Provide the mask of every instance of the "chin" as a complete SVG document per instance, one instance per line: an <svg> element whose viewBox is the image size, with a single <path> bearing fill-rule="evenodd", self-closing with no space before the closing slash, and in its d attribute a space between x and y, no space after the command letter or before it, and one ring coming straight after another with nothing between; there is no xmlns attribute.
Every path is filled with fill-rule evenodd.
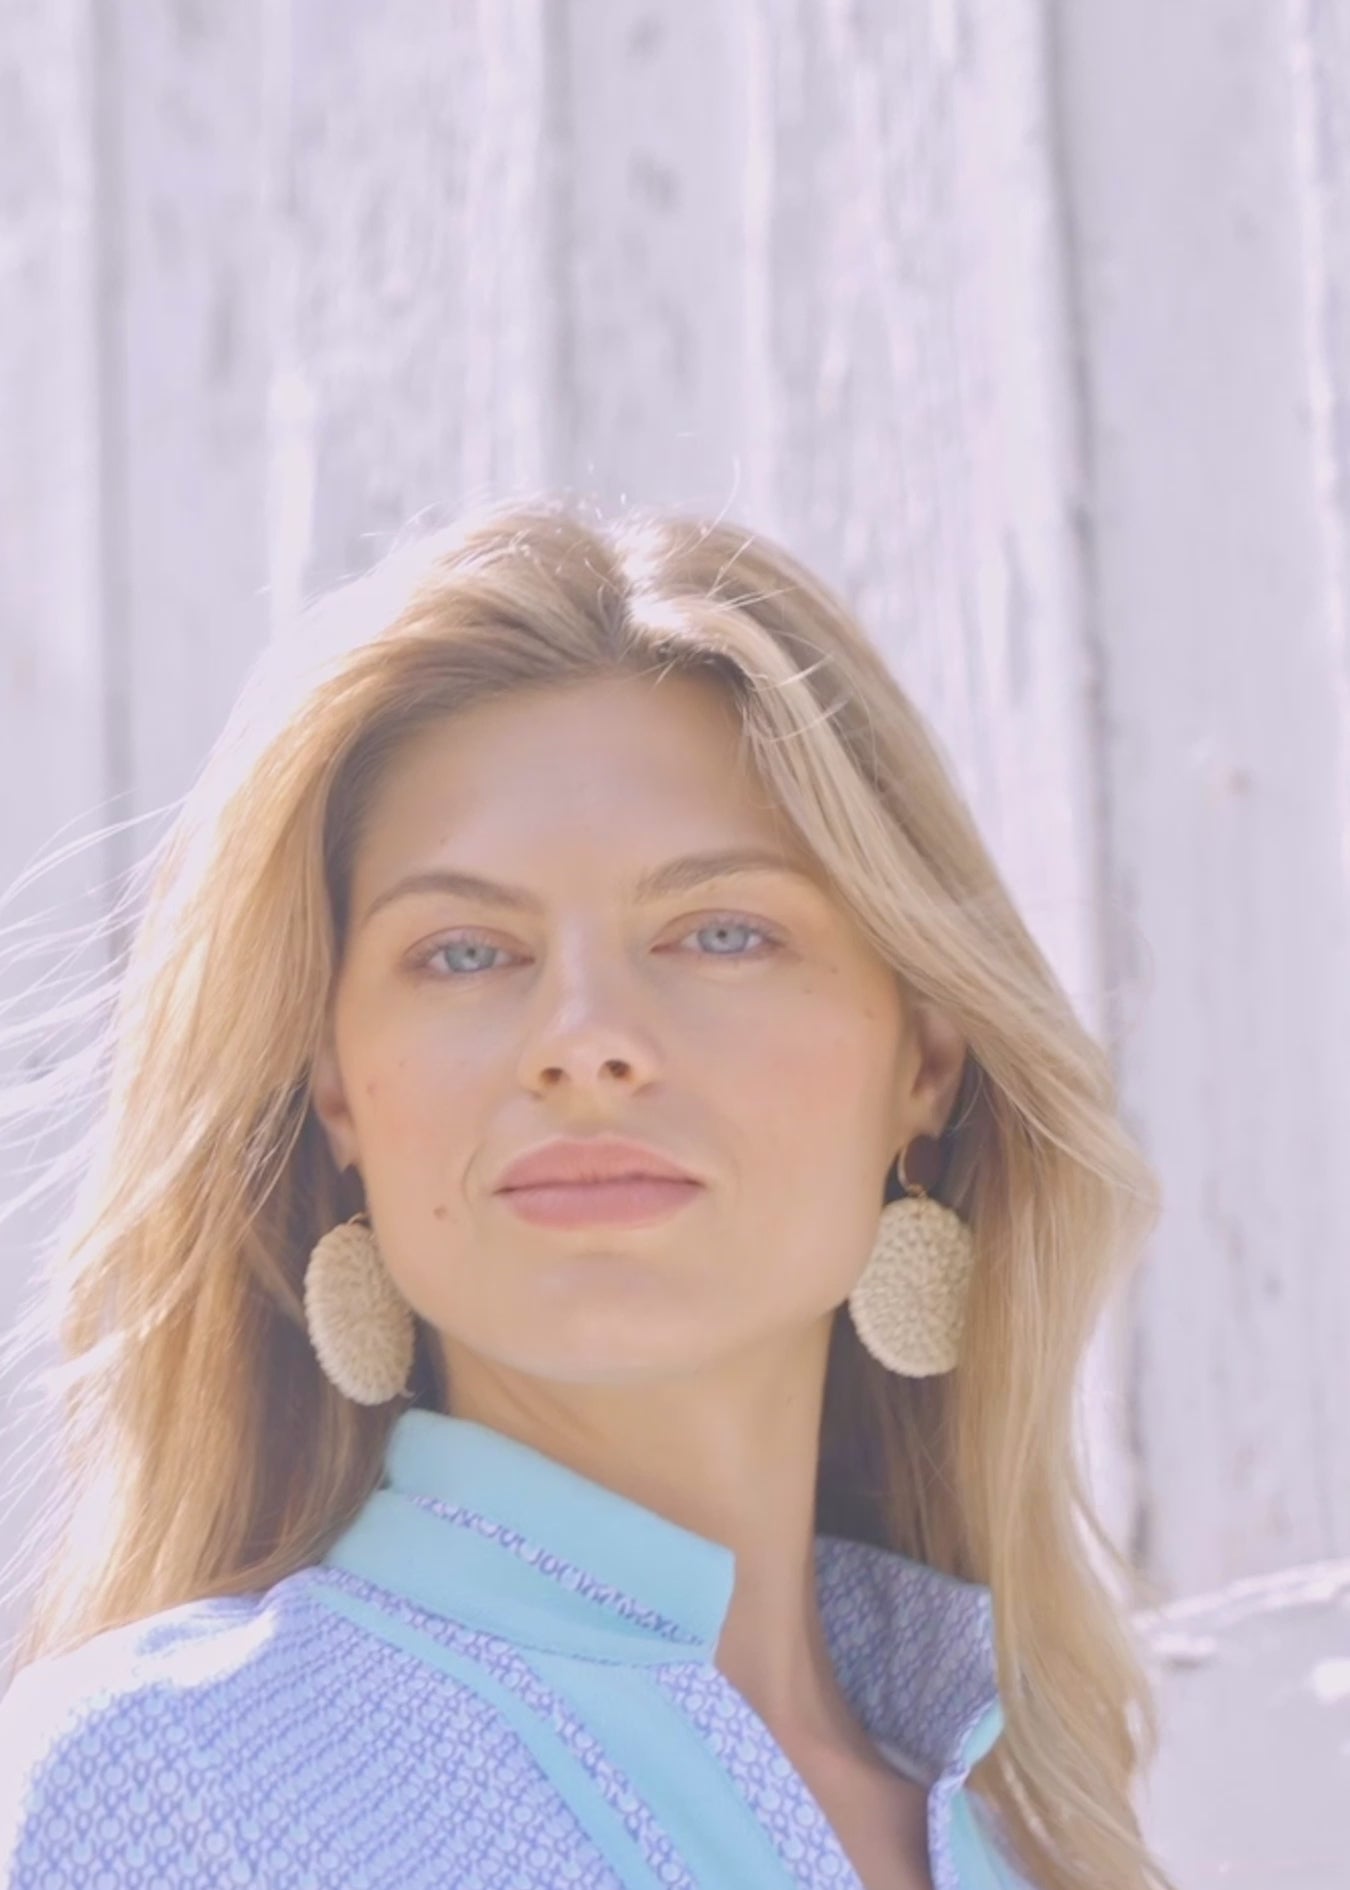
<svg viewBox="0 0 1350 1890"><path fill-rule="evenodd" d="M571 1384L614 1385L685 1375L710 1362L707 1322L675 1318L668 1303L663 1307L574 1303L566 1308L555 1306L547 1312L536 1302L527 1315L506 1322L488 1343L466 1342L503 1364L537 1378Z"/></svg>

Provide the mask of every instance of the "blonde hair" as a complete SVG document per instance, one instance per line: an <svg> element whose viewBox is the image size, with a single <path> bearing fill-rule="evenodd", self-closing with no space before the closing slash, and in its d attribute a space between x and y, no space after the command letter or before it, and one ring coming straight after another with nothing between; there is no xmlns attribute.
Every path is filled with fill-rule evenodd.
<svg viewBox="0 0 1350 1890"><path fill-rule="evenodd" d="M1089 1338L1159 1211L1155 1175L1122 1125L1109 1058L1082 1025L1014 906L921 718L845 606L787 552L736 526L643 509L605 527L549 497L486 508L392 553L373 572L322 599L262 655L192 789L142 867L143 908L122 973L104 984L96 1050L70 1060L94 1113L72 1168L80 1186L43 1266L44 1291L21 1330L20 1347L58 1337L59 1451L70 1494L65 1514L43 1513L41 1566L16 1665L190 1599L260 1590L317 1559L376 1484L396 1406L357 1408L327 1385L306 1338L301 1281L312 1243L350 1209L309 1101L309 1074L344 937L348 877L365 810L388 759L416 729L508 691L689 668L725 687L764 779L858 921L914 997L949 1015L970 1045L939 1195L971 1224L977 1261L960 1366L934 1380L892 1377L862 1349L844 1307L835 1317L822 1430L818 1526L885 1546L991 1588L1006 1732L971 1775L1026 1871L1043 1890L1173 1890L1141 1839L1130 1793L1157 1746L1156 1710L1126 1614L1094 1568L1089 1543L1136 1598L1141 1580L1094 1515L1076 1456L1074 1387ZM445 1409L440 1353L419 1321L414 1401Z"/></svg>

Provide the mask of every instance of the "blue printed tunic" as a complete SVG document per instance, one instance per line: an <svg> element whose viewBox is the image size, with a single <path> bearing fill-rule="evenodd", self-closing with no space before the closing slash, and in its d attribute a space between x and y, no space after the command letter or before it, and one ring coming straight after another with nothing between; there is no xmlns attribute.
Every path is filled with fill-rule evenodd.
<svg viewBox="0 0 1350 1890"><path fill-rule="evenodd" d="M391 1428L381 1482L323 1560L255 1594L185 1603L23 1668L0 1704L0 1882L13 1890L448 1890L859 1890L860 1880L821 1808L760 1717L713 1662L734 1579L734 1553L483 1425L412 1407ZM993 1816L965 1780L1002 1732L989 1591L891 1552L822 1535L816 1543L819 1604L839 1683L871 1736L895 1767L926 1785L934 1890L1030 1890L996 1845Z"/></svg>

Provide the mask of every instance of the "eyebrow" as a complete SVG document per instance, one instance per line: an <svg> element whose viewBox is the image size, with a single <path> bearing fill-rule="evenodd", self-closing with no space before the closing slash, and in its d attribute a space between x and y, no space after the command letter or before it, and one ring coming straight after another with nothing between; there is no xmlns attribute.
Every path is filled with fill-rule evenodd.
<svg viewBox="0 0 1350 1890"><path fill-rule="evenodd" d="M679 856L639 875L632 888L634 898L642 904L683 892L710 880L744 872L769 871L789 875L814 885L814 876L783 854L763 847L741 847ZM446 868L429 868L407 874L391 884L371 902L360 923L365 925L382 909L403 898L446 892L509 910L536 913L542 910L542 901L525 889L503 884L477 874Z"/></svg>

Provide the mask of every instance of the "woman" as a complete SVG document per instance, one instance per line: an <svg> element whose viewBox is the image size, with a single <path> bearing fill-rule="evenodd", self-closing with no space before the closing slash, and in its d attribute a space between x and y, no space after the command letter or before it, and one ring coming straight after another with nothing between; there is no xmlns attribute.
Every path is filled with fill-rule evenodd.
<svg viewBox="0 0 1350 1890"><path fill-rule="evenodd" d="M330 1886L866 1886L866 1890L1141 1890L1167 1883L1141 1842L1129 1793L1157 1735L1122 1611L1086 1560L1081 1525L1130 1577L1092 1515L1074 1460L1074 1376L1103 1304L1157 1212L1154 1176L1120 1125L1110 1071L1015 912L918 716L847 611L792 557L734 528L645 512L604 530L547 501L490 510L333 595L265 656L163 846L108 1036L110 1063L82 1191L51 1274L65 1351L62 1452L79 1497L58 1526L0 1721L10 1780L9 1884Z"/></svg>

